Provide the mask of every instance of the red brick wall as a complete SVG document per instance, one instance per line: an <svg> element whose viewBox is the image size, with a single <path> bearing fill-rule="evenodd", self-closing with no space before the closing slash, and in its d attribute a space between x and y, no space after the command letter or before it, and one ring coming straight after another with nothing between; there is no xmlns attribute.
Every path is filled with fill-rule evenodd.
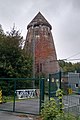
<svg viewBox="0 0 80 120"><path fill-rule="evenodd" d="M53 73L59 70L59 66L57 61L56 61L57 59L55 47L51 31L49 27L45 26L40 26L32 28L31 27L28 29L25 45L25 49L28 50L29 50L29 52L33 50L33 39L35 43L35 65L38 65L39 63L39 70L40 68L40 62L42 65L42 71L38 70L43 73L44 73L47 77L49 73ZM37 66L35 66L36 70L37 70L37 68L36 68ZM36 72L38 71L36 71L34 71Z"/></svg>

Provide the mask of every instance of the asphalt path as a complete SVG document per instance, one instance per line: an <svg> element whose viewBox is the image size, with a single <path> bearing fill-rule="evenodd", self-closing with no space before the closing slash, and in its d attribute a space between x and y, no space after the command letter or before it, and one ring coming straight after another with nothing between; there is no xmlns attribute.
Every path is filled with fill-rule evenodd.
<svg viewBox="0 0 80 120"><path fill-rule="evenodd" d="M39 106L40 102L39 104L39 99L27 99L29 100L24 100L16 101L15 104L15 111L18 112L28 113L33 114L39 114ZM6 102L8 103L4 103L0 104L0 110L13 111L13 102Z"/></svg>
<svg viewBox="0 0 80 120"><path fill-rule="evenodd" d="M24 100L16 101L15 104L15 112L10 112L8 111L13 111L13 102L9 102L0 104L0 120L35 120L35 117L37 116L33 115L29 115L32 114L39 114L39 99L27 99L29 100ZM21 113L16 113L19 112ZM28 113L30 114L27 114Z"/></svg>
<svg viewBox="0 0 80 120"><path fill-rule="evenodd" d="M17 102L16 100L15 106L15 110L18 112L29 113L34 114L38 114L39 112L39 100L37 99L34 99L30 100L25 100L19 101ZM80 113L80 109L77 110L79 111L77 111L76 106L78 106L78 109L80 106L80 95L67 95L69 96L64 96L63 99L64 107L67 108L71 107L71 110L70 111L78 112ZM24 114L18 113L20 114L12 112L0 111L0 120L35 120L33 117L26 114L22 115ZM9 111L13 110L13 103L7 102L9 103L6 103L0 104L0 109L7 110L11 110Z"/></svg>
<svg viewBox="0 0 80 120"><path fill-rule="evenodd" d="M18 114L16 114L9 112L4 112L0 111L0 120L34 120L33 117L29 116L22 115Z"/></svg>

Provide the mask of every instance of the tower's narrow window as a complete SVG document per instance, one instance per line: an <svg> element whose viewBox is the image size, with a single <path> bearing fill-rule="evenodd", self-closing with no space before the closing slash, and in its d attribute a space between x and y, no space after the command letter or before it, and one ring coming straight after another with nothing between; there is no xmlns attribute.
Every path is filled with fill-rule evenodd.
<svg viewBox="0 0 80 120"><path fill-rule="evenodd" d="M42 63L37 63L36 67L37 69L37 73L42 72Z"/></svg>
<svg viewBox="0 0 80 120"><path fill-rule="evenodd" d="M35 32L35 37L40 37L39 32L37 29Z"/></svg>
<svg viewBox="0 0 80 120"><path fill-rule="evenodd" d="M39 73L39 64L38 62L36 66L37 70L37 73Z"/></svg>
<svg viewBox="0 0 80 120"><path fill-rule="evenodd" d="M40 72L42 72L42 63L40 63Z"/></svg>
<svg viewBox="0 0 80 120"><path fill-rule="evenodd" d="M39 35L38 30L35 31L35 36Z"/></svg>

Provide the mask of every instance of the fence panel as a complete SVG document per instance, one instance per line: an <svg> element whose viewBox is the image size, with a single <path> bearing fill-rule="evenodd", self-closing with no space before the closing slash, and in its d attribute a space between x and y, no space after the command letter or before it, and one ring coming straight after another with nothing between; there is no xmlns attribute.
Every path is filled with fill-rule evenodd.
<svg viewBox="0 0 80 120"><path fill-rule="evenodd" d="M80 94L79 96L80 88L80 74L79 73L75 73L71 72L67 73L63 72L62 75L62 89L64 94L63 97L63 102L64 108L63 108L65 112L71 113L77 116L79 116L80 114Z"/></svg>
<svg viewBox="0 0 80 120"><path fill-rule="evenodd" d="M9 111L20 112L34 114L39 114L41 107L43 98L44 98L44 94L43 91L44 87L44 83L43 81L43 86L40 88L41 81L45 80L43 79L38 79L22 78L0 78L0 85L2 92L2 103L0 105L0 110Z"/></svg>
<svg viewBox="0 0 80 120"><path fill-rule="evenodd" d="M60 88L62 89L63 93L62 101L63 105L63 110L67 113L73 114L78 117L79 115L80 117L80 73L75 73L71 72L67 73L63 72L57 72L59 73L50 74L49 77L49 100L52 96L53 97L57 100L55 101L58 102L57 99L56 95L56 91Z"/></svg>

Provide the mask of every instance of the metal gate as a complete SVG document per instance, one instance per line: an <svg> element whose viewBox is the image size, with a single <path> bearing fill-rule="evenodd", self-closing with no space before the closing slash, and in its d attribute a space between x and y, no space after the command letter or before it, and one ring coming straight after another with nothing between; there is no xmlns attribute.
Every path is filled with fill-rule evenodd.
<svg viewBox="0 0 80 120"><path fill-rule="evenodd" d="M44 79L28 78L0 78L0 91L2 91L2 95L0 97L0 110L7 111L17 112L22 113L35 114L39 114L39 113L41 109L42 104L44 100Z"/></svg>

